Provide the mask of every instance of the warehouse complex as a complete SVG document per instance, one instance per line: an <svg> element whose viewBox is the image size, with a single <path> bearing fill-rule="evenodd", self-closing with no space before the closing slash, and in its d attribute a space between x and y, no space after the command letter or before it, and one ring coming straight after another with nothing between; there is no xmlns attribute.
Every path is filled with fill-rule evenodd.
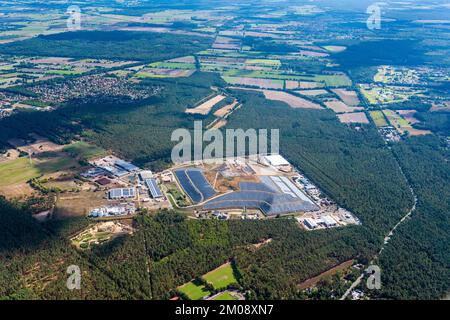
<svg viewBox="0 0 450 320"><path fill-rule="evenodd" d="M143 170L136 166L112 155L91 161L92 168L85 171L81 176L105 188L108 203L100 207L92 208L89 215L94 218L118 218L133 214L140 208L156 211L165 208L175 208L184 211L187 215L202 219L264 219L282 216L291 216L306 230L330 228L359 223L358 219L352 214L329 199L320 189L279 154L261 156L228 158L218 162L177 164L172 168L155 174L149 170Z"/></svg>

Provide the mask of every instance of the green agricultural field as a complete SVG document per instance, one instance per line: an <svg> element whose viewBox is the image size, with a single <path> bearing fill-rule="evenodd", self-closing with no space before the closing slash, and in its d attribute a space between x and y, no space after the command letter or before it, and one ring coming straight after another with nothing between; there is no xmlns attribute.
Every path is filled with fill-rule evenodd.
<svg viewBox="0 0 450 320"><path fill-rule="evenodd" d="M388 124L382 111L370 111L370 115L372 118L376 126L379 127L387 126Z"/></svg>
<svg viewBox="0 0 450 320"><path fill-rule="evenodd" d="M25 182L31 179L40 175L40 170L36 167L30 163L28 158L20 158L18 159L0 163L0 186L6 186Z"/></svg>
<svg viewBox="0 0 450 320"><path fill-rule="evenodd" d="M202 278L209 283L216 289L222 289L227 287L232 284L238 283L237 279L235 278L231 264L227 263L212 271L204 275Z"/></svg>
<svg viewBox="0 0 450 320"><path fill-rule="evenodd" d="M178 291L184 294L191 300L199 300L205 297L210 295L212 293L207 290L206 289L204 285L197 285L191 281L178 288Z"/></svg>
<svg viewBox="0 0 450 320"><path fill-rule="evenodd" d="M32 159L31 165L28 157L25 157L0 163L0 186L6 186L20 183L24 183L33 178L50 173L72 168L78 166L77 162L72 157L67 157L53 156L49 155L49 157L44 159Z"/></svg>
<svg viewBox="0 0 450 320"><path fill-rule="evenodd" d="M222 50L214 49L213 50L209 49L205 50L198 52L197 51L197 55L202 56L212 56L234 58L250 58L248 59L259 57L263 57L266 55L261 52L255 51L247 51L242 53L240 52L231 52Z"/></svg>
<svg viewBox="0 0 450 320"><path fill-rule="evenodd" d="M6 64L4 65L0 65L0 71L8 71L14 69L14 65L12 64Z"/></svg>
<svg viewBox="0 0 450 320"><path fill-rule="evenodd" d="M387 109L383 110L383 112L388 119L391 124L395 127L400 134L403 134L407 132L411 135L415 136L416 135L423 135L430 134L431 132L427 130L422 130L414 128L412 126L408 121L399 114L392 110Z"/></svg>
<svg viewBox="0 0 450 320"><path fill-rule="evenodd" d="M328 51L334 53L338 53L346 50L346 47L344 46L338 46L331 45L327 46L324 46L323 48Z"/></svg>
<svg viewBox="0 0 450 320"><path fill-rule="evenodd" d="M244 62L248 65L258 65L272 67L280 67L281 65L281 64L280 60L270 59L249 59Z"/></svg>
<svg viewBox="0 0 450 320"><path fill-rule="evenodd" d="M134 77L139 78L166 78L169 76L163 75L159 75L148 72L139 72L135 74Z"/></svg>
<svg viewBox="0 0 450 320"><path fill-rule="evenodd" d="M308 81L324 83L327 87L347 87L352 85L352 81L345 75L341 74L333 75L318 75L290 74L283 74L281 70L264 71L254 70L246 70L232 69L234 70L229 70L224 73L224 77L248 77L253 78L272 79L283 80L304 81Z"/></svg>
<svg viewBox="0 0 450 320"><path fill-rule="evenodd" d="M242 85L259 86L259 84L254 82L256 81L255 80L251 78L239 77L233 77L223 76L223 78L227 83L235 85ZM283 88L284 84L284 80L274 79L263 79L265 80L276 87Z"/></svg>
<svg viewBox="0 0 450 320"><path fill-rule="evenodd" d="M374 105L377 104L378 100L377 99L377 93L365 87L360 86L360 90L363 95L367 100L370 105Z"/></svg>
<svg viewBox="0 0 450 320"><path fill-rule="evenodd" d="M55 155L49 155L49 157L44 159L33 160L33 166L37 168L40 174L47 174L69 169L74 168L79 166L78 162L73 158L65 156Z"/></svg>
<svg viewBox="0 0 450 320"><path fill-rule="evenodd" d="M84 159L89 159L101 156L106 154L105 150L101 148L88 143L83 141L78 141L67 146L62 150L66 152L67 152L74 156L74 157L78 157Z"/></svg>
<svg viewBox="0 0 450 320"><path fill-rule="evenodd" d="M315 75L312 77L313 81L320 82L322 82L326 84L326 86L333 87L345 87L350 86L352 85L352 81L345 75Z"/></svg>
<svg viewBox="0 0 450 320"><path fill-rule="evenodd" d="M189 63L168 62L167 62L156 62L148 65L148 67L153 68L173 69L181 69L190 70L195 69L195 64Z"/></svg>
<svg viewBox="0 0 450 320"><path fill-rule="evenodd" d="M280 71L275 70L269 71L250 70L238 69L232 69L227 71L223 74L226 76L245 77L259 78L270 79L285 79L287 75L282 75ZM296 76L294 75L288 75L289 79L294 80Z"/></svg>
<svg viewBox="0 0 450 320"><path fill-rule="evenodd" d="M1 78L6 79L10 78L14 78L20 75L19 73L3 73L5 74L1 74Z"/></svg>
<svg viewBox="0 0 450 320"><path fill-rule="evenodd" d="M49 106L51 104L42 101L40 100L32 99L29 99L21 101L21 103L36 107L41 108L45 108Z"/></svg>
<svg viewBox="0 0 450 320"><path fill-rule="evenodd" d="M45 72L47 73L45 74L56 75L80 75L84 72L81 71L69 70L50 70Z"/></svg>
<svg viewBox="0 0 450 320"><path fill-rule="evenodd" d="M213 300L223 300L221 301L226 300L228 301L233 300L237 300L237 298L232 295L227 291L225 292L224 292L216 296Z"/></svg>

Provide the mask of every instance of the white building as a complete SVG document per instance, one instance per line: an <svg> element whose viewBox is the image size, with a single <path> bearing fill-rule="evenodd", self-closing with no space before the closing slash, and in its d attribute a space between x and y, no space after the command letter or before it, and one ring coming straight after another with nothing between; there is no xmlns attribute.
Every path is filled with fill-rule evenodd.
<svg viewBox="0 0 450 320"><path fill-rule="evenodd" d="M303 222L306 227L310 229L316 229L318 227L317 223L313 220L309 218L306 218Z"/></svg>
<svg viewBox="0 0 450 320"><path fill-rule="evenodd" d="M152 171L148 170L142 170L139 174L141 180L144 181L147 179L149 179L153 178L153 174Z"/></svg>
<svg viewBox="0 0 450 320"><path fill-rule="evenodd" d="M264 156L264 160L270 165L282 171L288 172L292 170L292 166L291 165L285 158L278 154L276 154L272 155Z"/></svg>
<svg viewBox="0 0 450 320"><path fill-rule="evenodd" d="M323 219L322 220L326 227L333 227L337 225L337 222L333 217L329 216L325 216L321 218Z"/></svg>

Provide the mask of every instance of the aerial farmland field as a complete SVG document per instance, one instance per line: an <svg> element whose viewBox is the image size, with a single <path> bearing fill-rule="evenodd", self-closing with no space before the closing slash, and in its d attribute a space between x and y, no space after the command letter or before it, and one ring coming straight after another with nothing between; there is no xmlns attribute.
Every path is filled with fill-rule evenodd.
<svg viewBox="0 0 450 320"><path fill-rule="evenodd" d="M382 111L369 111L370 115L374 122L377 127L383 127L388 125L388 124L384 115Z"/></svg>
<svg viewBox="0 0 450 320"><path fill-rule="evenodd" d="M343 102L338 100L332 99L333 100L325 101L324 103L327 107L333 110L334 112L339 113L353 112L356 111L364 109L361 107L353 107L349 106Z"/></svg>
<svg viewBox="0 0 450 320"><path fill-rule="evenodd" d="M333 89L332 92L339 96L340 99L346 104L351 107L358 106L360 103L357 93L355 91L342 89Z"/></svg>
<svg viewBox="0 0 450 320"><path fill-rule="evenodd" d="M191 300L199 300L211 294L205 287L204 285L198 285L194 283L191 281L184 285L177 288L177 290L184 294Z"/></svg>
<svg viewBox="0 0 450 320"><path fill-rule="evenodd" d="M395 111L387 109L386 108L383 112L387 118L388 118L390 123L396 128L399 133L403 134L407 132L411 135L414 136L426 135L431 133L431 132L427 130L423 130L414 128L410 122L409 122L398 113Z"/></svg>
<svg viewBox="0 0 450 320"><path fill-rule="evenodd" d="M20 158L18 159L0 163L0 187L4 187L13 184L22 183L27 181L35 177L39 176L40 170L35 166L31 164L29 158Z"/></svg>
<svg viewBox="0 0 450 320"><path fill-rule="evenodd" d="M242 85L246 86L263 88L270 89L283 89L284 85L284 81L283 80L275 79L266 79L246 77L237 77L223 76L223 79L228 83L234 85Z"/></svg>
<svg viewBox="0 0 450 320"><path fill-rule="evenodd" d="M287 103L290 107L294 108L317 109L324 109L318 104L310 101L300 97L298 97L289 93L277 91L269 90L263 90L264 96L265 94L266 99L270 100L274 100L281 101Z"/></svg>
<svg viewBox="0 0 450 320"><path fill-rule="evenodd" d="M100 147L90 144L87 143L83 141L79 141L71 144L66 147L62 150L76 157L78 157L82 159L88 159L92 158L99 157L106 154L106 151Z"/></svg>
<svg viewBox="0 0 450 320"><path fill-rule="evenodd" d="M213 270L206 274L201 277L209 283L216 289L223 289L229 286L229 285L237 283L237 280L234 274L234 271L230 263L227 263Z"/></svg>
<svg viewBox="0 0 450 320"><path fill-rule="evenodd" d="M281 66L281 64L280 60L268 59L249 59L244 62L248 65L254 65L265 66L274 67L276 68Z"/></svg>
<svg viewBox="0 0 450 320"><path fill-rule="evenodd" d="M343 123L353 123L368 124L369 122L365 113L363 112L355 112L353 113L349 113L339 114L338 116L339 120Z"/></svg>

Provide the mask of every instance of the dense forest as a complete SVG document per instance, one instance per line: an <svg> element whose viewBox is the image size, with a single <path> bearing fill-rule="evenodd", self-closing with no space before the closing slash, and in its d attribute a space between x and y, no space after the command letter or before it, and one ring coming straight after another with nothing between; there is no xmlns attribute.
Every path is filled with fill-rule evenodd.
<svg viewBox="0 0 450 320"><path fill-rule="evenodd" d="M450 150L436 138L431 137L423 137L411 138L407 142L396 145L393 149L414 189L418 198L417 209L409 220L400 227L379 260L382 270L382 284L381 297L393 299L426 299L441 298L450 291L450 192Z"/></svg>
<svg viewBox="0 0 450 320"><path fill-rule="evenodd" d="M417 128L421 128L430 130L441 134L445 136L450 136L450 112L419 112L416 116L421 122L416 125Z"/></svg>
<svg viewBox="0 0 450 320"><path fill-rule="evenodd" d="M124 31L76 31L49 35L43 35L22 41L9 43L0 45L0 54L26 55L55 56L78 58L111 59L153 62L191 54L206 49L212 42L212 38L187 35Z"/></svg>
<svg viewBox="0 0 450 320"><path fill-rule="evenodd" d="M390 65L419 65L423 60L423 48L421 48L418 41L410 40L382 40L380 41L365 41L349 46L347 50L343 52L334 55L334 57L339 64L346 69L352 69L362 67L368 67L381 65L385 64ZM385 49L389 47L389 51Z"/></svg>
<svg viewBox="0 0 450 320"><path fill-rule="evenodd" d="M0 265L0 295L3 299L40 298L77 299L81 298L100 299L110 298L133 299L166 299L174 294L172 289L219 266L230 259L234 259L242 277L240 284L251 299L297 298L296 284L341 262L352 258L367 259L373 249L361 250L359 243L367 241L367 236L361 229L355 228L325 232L309 233L301 230L293 220L282 219L261 221L236 221L188 220L175 212L162 212L154 216L142 215L135 219L136 232L131 236L117 239L110 243L87 252L77 252L66 238L85 225L86 221L63 222L40 225L25 211L0 199L0 221L1 241L0 260L7 262ZM82 273L82 289L73 291L66 289L66 268L73 264L80 266ZM250 245L272 237L272 242L256 250ZM8 228L14 221L16 230Z"/></svg>
<svg viewBox="0 0 450 320"><path fill-rule="evenodd" d="M30 214L28 210L21 205L8 203L4 198L0 197L0 262L0 299L32 299L57 297L61 299L76 298L118 297L122 296L122 289L105 274L93 265L80 253L75 250L67 239L68 232L87 225L79 221L71 226L62 228L61 224L55 224L47 226L39 224ZM80 266L83 271L83 290L72 292L66 289L66 269L71 264ZM47 295L48 291L53 293Z"/></svg>

